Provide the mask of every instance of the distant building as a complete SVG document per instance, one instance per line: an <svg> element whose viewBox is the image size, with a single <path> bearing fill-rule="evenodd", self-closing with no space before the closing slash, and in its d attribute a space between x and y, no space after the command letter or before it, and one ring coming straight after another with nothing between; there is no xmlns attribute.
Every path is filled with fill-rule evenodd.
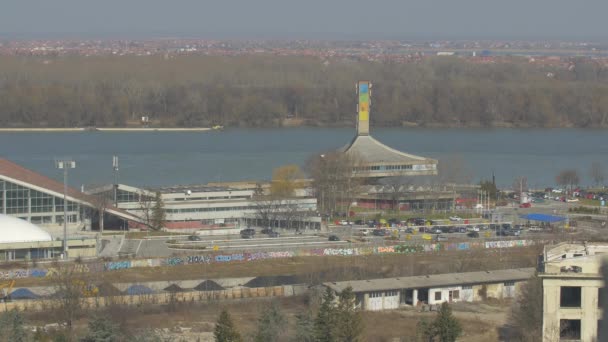
<svg viewBox="0 0 608 342"><path fill-rule="evenodd" d="M550 246L545 246L539 275L542 279L543 289L543 341L600 341L598 337L599 323L602 318L603 291L604 283L600 270L603 261L608 253L608 243L570 243L566 242Z"/></svg>
<svg viewBox="0 0 608 342"><path fill-rule="evenodd" d="M479 301L489 298L502 299L515 297L519 291L520 285L534 275L534 268L525 268L523 269L510 269L490 271L455 273L391 278L323 283L323 285L339 293L350 286L355 294L357 307L363 310L374 311L397 309L404 306L435 305L445 302L470 302Z"/></svg>
<svg viewBox="0 0 608 342"><path fill-rule="evenodd" d="M405 153L389 147L374 139L370 134L371 94L372 84L367 81L359 81L357 84L358 104L357 111L357 134L350 144L343 149L342 152L352 157L355 164L353 175L359 178L363 178L370 182L374 182L381 178L403 176L437 175L437 160Z"/></svg>
<svg viewBox="0 0 608 342"><path fill-rule="evenodd" d="M63 234L64 208L63 203L64 187L62 183L23 167L6 159L0 159L0 214L5 214L19 218L41 227L53 234ZM92 230L99 220L99 205L96 198L85 194L75 189L67 187L67 220L69 233L73 233L80 230ZM127 221L139 221L138 217L107 204L104 209L105 222L110 225L114 224L118 227L125 226Z"/></svg>
<svg viewBox="0 0 608 342"><path fill-rule="evenodd" d="M197 185L166 187L154 189L139 188L118 183L116 191L116 205L127 212L142 218L146 217L146 211L151 210L156 192L160 192L166 215L166 228L181 229L192 229L203 228L215 225L259 225L263 219L267 218L268 224L278 227L285 226L292 228L320 228L321 219L317 213L317 199L309 197L298 197L272 201L258 200L254 198L255 190L248 188L234 188L223 186ZM113 184L89 190L93 194L100 194L106 197L113 198ZM134 227L144 227L138 224Z"/></svg>

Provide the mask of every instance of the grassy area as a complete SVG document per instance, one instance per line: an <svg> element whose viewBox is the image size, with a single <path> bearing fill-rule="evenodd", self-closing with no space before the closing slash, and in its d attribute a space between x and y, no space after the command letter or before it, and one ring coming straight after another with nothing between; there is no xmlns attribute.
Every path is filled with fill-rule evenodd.
<svg viewBox="0 0 608 342"><path fill-rule="evenodd" d="M600 201L591 199L581 198L579 202L574 204L577 204L587 206L592 206L599 207L600 205Z"/></svg>
<svg viewBox="0 0 608 342"><path fill-rule="evenodd" d="M169 332L164 336L170 340L205 340L211 336L220 311L224 309L228 309L237 329L247 342L257 331L259 315L274 300L278 305L281 312L287 320L279 341L287 341L295 334L296 315L310 310L314 315L318 309L318 299L310 296L269 299L259 299L202 303L180 303L173 306L149 305L134 307L110 307L105 311L115 322L120 323L121 330L131 332L143 329L151 329ZM416 325L420 319L433 320L436 312L421 312L410 309L403 309L381 312L361 311L363 327L362 341L377 341L408 340L416 334ZM476 303L463 306L457 304L453 306L453 313L463 326L463 333L460 339L464 341L481 342L498 340L498 329L506 323L509 307L509 303ZM28 313L28 324L40 325L57 321L52 312ZM83 317L75 323L75 330L80 334L86 333L87 317ZM174 327L186 328L184 333Z"/></svg>

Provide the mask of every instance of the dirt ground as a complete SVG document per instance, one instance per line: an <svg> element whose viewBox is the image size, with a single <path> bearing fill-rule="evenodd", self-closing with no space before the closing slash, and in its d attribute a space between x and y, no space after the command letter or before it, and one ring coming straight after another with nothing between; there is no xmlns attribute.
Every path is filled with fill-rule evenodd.
<svg viewBox="0 0 608 342"><path fill-rule="evenodd" d="M173 308L158 305L136 308L111 308L107 311L115 321L120 323L124 331L136 331L140 329L151 329L163 337L175 340L192 341L213 341L213 333L214 325L220 310L225 307L230 313L238 329L246 340L250 341L255 333L260 312L271 303L269 299L255 299L257 300L190 304L182 304ZM499 330L507 321L510 302L497 301L480 303L457 303L452 306L454 314L460 321L463 327L462 341L482 342L499 340ZM416 334L417 321L424 318L431 320L435 317L436 312L420 312L413 309L404 309L381 312L362 312L364 331L363 341L379 342L390 341L411 341ZM293 297L276 300L288 322L280 341L288 341L293 334L297 314L316 307L307 297ZM30 323L38 326L48 322L48 318L30 316ZM86 330L87 320L85 316L75 327L82 335Z"/></svg>
<svg viewBox="0 0 608 342"><path fill-rule="evenodd" d="M159 281L164 280L211 279L239 277L248 277L282 275L295 275L301 283L317 284L321 282L417 275L527 267L534 267L540 250L538 246L505 249L483 249L467 251L451 251L432 253L390 255L307 257L301 257L242 262L184 265L169 267L138 268L87 275L93 282L102 283ZM51 285L51 280L46 278L18 279L15 287Z"/></svg>

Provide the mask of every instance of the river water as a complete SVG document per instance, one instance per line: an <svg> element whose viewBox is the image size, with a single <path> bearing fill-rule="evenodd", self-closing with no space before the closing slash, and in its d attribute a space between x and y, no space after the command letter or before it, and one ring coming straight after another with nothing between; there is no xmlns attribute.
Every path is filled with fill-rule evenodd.
<svg viewBox="0 0 608 342"><path fill-rule="evenodd" d="M77 161L77 168L69 172L69 185L77 187L83 184L99 184L112 182L112 155L118 155L120 164L119 183L145 186L199 184L215 181L228 181L270 179L273 168L292 163L303 165L307 158L345 145L352 139L355 130L346 128L284 128L280 129L229 129L219 132L102 132L0 133L0 156L61 181L62 173L54 168L53 159L67 157ZM562 129L547 130L525 129L374 129L372 135L383 143L405 152L445 160L452 158L463 160L474 180L489 179L494 171L498 185L511 186L515 177L526 176L530 186L541 187L554 185L555 176L561 169L572 168L578 169L583 184L591 184L587 171L593 161L608 162L608 133L602 130Z"/></svg>

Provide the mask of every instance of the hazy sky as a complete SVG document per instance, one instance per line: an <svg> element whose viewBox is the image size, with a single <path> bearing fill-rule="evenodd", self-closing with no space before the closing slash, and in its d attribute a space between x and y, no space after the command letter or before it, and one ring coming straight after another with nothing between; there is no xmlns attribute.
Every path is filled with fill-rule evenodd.
<svg viewBox="0 0 608 342"><path fill-rule="evenodd" d="M127 37L157 37L170 36L254 38L403 38L430 37L435 38L450 37L473 38L479 37L516 38L608 38L608 0L353 0L107 0L0 0L0 37L92 36Z"/></svg>

